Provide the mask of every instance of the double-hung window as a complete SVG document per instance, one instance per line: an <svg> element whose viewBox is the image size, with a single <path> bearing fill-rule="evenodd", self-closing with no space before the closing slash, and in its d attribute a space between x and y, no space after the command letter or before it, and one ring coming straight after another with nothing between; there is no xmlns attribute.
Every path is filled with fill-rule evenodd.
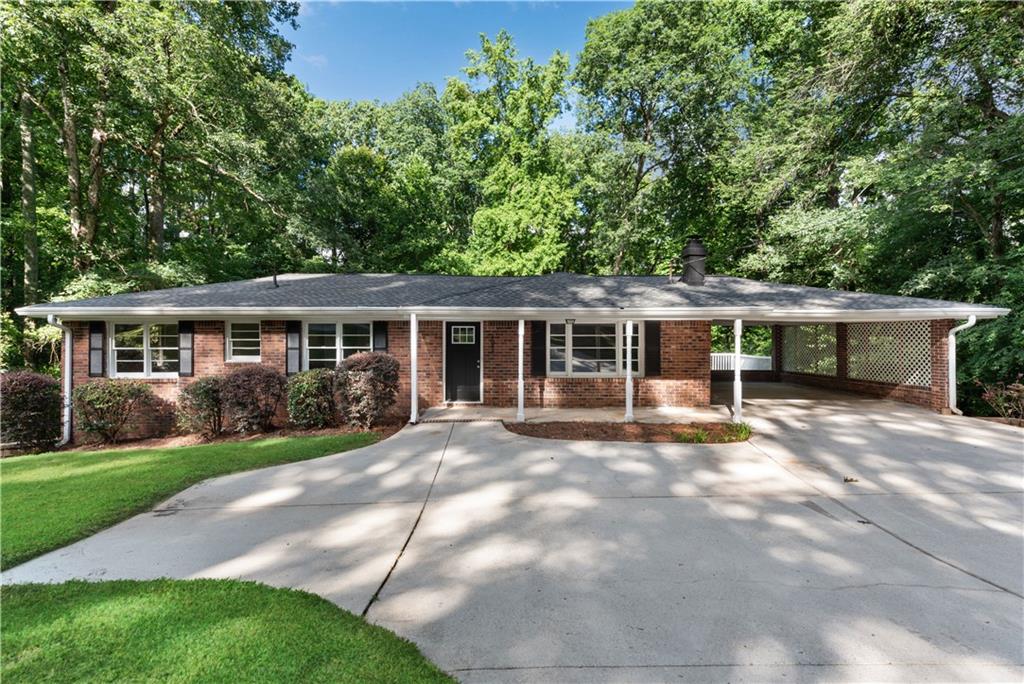
<svg viewBox="0 0 1024 684"><path fill-rule="evenodd" d="M570 323L548 323L548 374L555 375L590 377L612 377L625 375L626 353L625 323L617 322L574 322ZM632 339L632 367L635 375L642 374L641 349L641 325L634 324Z"/></svg>
<svg viewBox="0 0 1024 684"><path fill-rule="evenodd" d="M372 350L372 323L307 323L306 345L307 351L306 357L309 368L333 368L345 358L355 353Z"/></svg>
<svg viewBox="0 0 1024 684"><path fill-rule="evenodd" d="M232 362L259 362L261 358L261 330L259 322L227 322L227 361Z"/></svg>
<svg viewBox="0 0 1024 684"><path fill-rule="evenodd" d="M333 323L309 323L307 329L308 368L334 368L338 363L337 338L337 326Z"/></svg>
<svg viewBox="0 0 1024 684"><path fill-rule="evenodd" d="M618 323L575 323L571 325L570 343L571 373L575 375L617 375L617 334Z"/></svg>
<svg viewBox="0 0 1024 684"><path fill-rule="evenodd" d="M111 343L113 376L126 377L175 377L179 370L179 340L177 323L114 323Z"/></svg>

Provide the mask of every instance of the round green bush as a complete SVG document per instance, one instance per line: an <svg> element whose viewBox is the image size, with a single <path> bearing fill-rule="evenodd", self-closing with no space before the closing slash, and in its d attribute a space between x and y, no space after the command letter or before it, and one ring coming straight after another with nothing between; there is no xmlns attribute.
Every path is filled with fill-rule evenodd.
<svg viewBox="0 0 1024 684"><path fill-rule="evenodd" d="M197 379L184 387L179 395L177 415L179 428L184 431L198 433L208 439L215 438L224 431L224 412L222 396L223 378L216 375Z"/></svg>
<svg viewBox="0 0 1024 684"><path fill-rule="evenodd" d="M346 392L348 399L347 413L349 421L354 424L365 428L377 423L396 402L399 380L399 363L395 357L385 352L364 352L351 355L343 361L343 367L347 372L348 387Z"/></svg>
<svg viewBox="0 0 1024 684"><path fill-rule="evenodd" d="M267 366L253 364L235 370L225 377L221 392L224 408L231 423L236 431L243 433L271 430L277 410L287 391L287 379L281 372Z"/></svg>
<svg viewBox="0 0 1024 684"><path fill-rule="evenodd" d="M156 399L150 386L144 382L136 380L114 379L100 379L78 386L73 393L73 401L77 425L80 430L97 437L105 442L115 442L129 429L135 427L145 411L155 409Z"/></svg>
<svg viewBox="0 0 1024 684"><path fill-rule="evenodd" d="M336 372L332 369L321 368L301 372L288 379L288 411L290 421L296 426L306 428L321 428L335 425L340 417L335 396Z"/></svg>
<svg viewBox="0 0 1024 684"><path fill-rule="evenodd" d="M3 415L0 424L0 441L17 444L18 448L33 451L52 448L60 437L62 424L61 417L62 396L59 382L52 377L29 371L14 371L0 375L0 398Z"/></svg>

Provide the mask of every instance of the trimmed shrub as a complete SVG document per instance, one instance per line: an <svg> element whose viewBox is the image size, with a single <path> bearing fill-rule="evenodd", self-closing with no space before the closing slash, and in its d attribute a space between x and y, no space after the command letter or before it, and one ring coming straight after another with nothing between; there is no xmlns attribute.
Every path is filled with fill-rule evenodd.
<svg viewBox="0 0 1024 684"><path fill-rule="evenodd" d="M218 376L210 376L197 379L184 387L181 391L178 399L177 416L179 428L185 432L200 433L205 439L212 439L223 433L224 423L224 411L222 397L223 378Z"/></svg>
<svg viewBox="0 0 1024 684"><path fill-rule="evenodd" d="M287 378L275 369L263 365L253 364L235 370L225 377L221 392L224 409L235 430L242 433L271 430L278 408L287 391Z"/></svg>
<svg viewBox="0 0 1024 684"><path fill-rule="evenodd" d="M366 428L379 421L396 401L399 377L399 364L393 355L382 352L361 352L344 359L343 368L347 371L348 387L347 392L348 402L347 413L349 421L354 424Z"/></svg>
<svg viewBox="0 0 1024 684"><path fill-rule="evenodd" d="M0 441L17 443L20 449L36 451L54 447L61 434L62 420L61 410L62 400L60 382L49 376L29 371L15 371L0 375L0 402L2 406L2 420L0 424Z"/></svg>
<svg viewBox="0 0 1024 684"><path fill-rule="evenodd" d="M83 432L97 437L104 442L116 442L126 429L137 427L140 414L144 411L155 407L156 403L151 387L144 382L132 380L102 379L81 385L73 391L73 401L77 425Z"/></svg>
<svg viewBox="0 0 1024 684"><path fill-rule="evenodd" d="M299 373L288 379L288 412L290 421L297 426L305 428L321 428L337 424L339 417L338 406L335 395L335 381L337 373L332 369L320 368Z"/></svg>

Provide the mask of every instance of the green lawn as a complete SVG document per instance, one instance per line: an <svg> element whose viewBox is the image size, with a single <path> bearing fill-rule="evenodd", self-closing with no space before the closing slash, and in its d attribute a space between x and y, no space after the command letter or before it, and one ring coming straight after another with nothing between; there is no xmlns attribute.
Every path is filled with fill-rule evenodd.
<svg viewBox="0 0 1024 684"><path fill-rule="evenodd" d="M225 580L158 580L150 581L71 582L59 585L15 585L2 588L3 626L0 642L3 658L0 674L4 682L82 681L239 682L444 682L452 681L419 653L413 644L380 627L376 627L312 594L251 583Z"/></svg>
<svg viewBox="0 0 1024 684"><path fill-rule="evenodd" d="M51 550L61 547L150 508L174 494L204 479L233 472L315 458L367 445L378 439L374 433L304 437L274 437L257 440L183 447L83 452L59 452L10 458L0 461L0 494L3 503L0 514L0 567L5 569Z"/></svg>

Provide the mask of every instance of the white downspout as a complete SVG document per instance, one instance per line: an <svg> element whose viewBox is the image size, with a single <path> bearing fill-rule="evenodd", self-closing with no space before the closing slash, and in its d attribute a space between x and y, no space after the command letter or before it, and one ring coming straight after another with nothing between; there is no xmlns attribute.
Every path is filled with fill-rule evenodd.
<svg viewBox="0 0 1024 684"><path fill-rule="evenodd" d="M56 315L51 314L46 317L49 324L60 328L63 332L62 359L62 379L64 408L63 413L63 422L62 439L58 446L63 446L71 442L72 432L72 391L73 371L72 367L73 353L73 338L71 329L64 325Z"/></svg>
<svg viewBox="0 0 1024 684"><path fill-rule="evenodd" d="M956 351L956 334L972 327L976 324L976 315L970 315L966 323L951 329L948 334L947 341L948 379L948 404L951 411L957 415L962 415L962 411L957 408L956 401L957 386L956 377L957 366Z"/></svg>

